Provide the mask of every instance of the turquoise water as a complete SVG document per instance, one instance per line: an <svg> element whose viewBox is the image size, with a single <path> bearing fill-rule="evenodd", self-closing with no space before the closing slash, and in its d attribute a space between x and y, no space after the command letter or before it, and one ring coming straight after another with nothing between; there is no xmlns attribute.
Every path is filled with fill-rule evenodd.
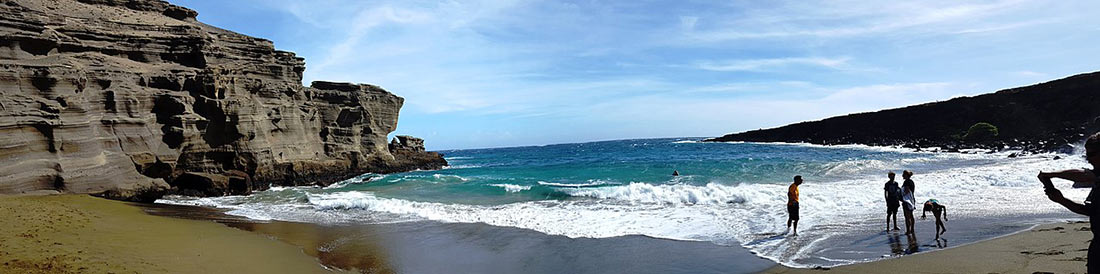
<svg viewBox="0 0 1100 274"><path fill-rule="evenodd" d="M221 207L251 218L323 223L398 223L411 222L476 223L533 230L541 233L579 238L604 238L631 235L742 246L765 258L793 266L846 264L898 253L865 246L867 242L887 241L887 236L864 238L878 233L884 205L882 189L888 171L913 170L916 174L918 202L934 197L950 207L953 217L976 228L990 220L1007 220L973 231L951 229L950 236L971 241L996 236L1030 224L1070 216L1045 198L1034 176L1040 170L1083 167L1083 159L1061 155L1031 155L1009 159L1007 153L936 153L934 148L917 151L909 149L859 146L822 146L802 144L702 143L697 137L614 141L522 147L441 151L452 165L448 169L383 175L367 174L326 187L275 188L248 196L208 198L169 197L161 202ZM794 175L802 175L806 182L801 188L802 218L798 237L786 237L786 188ZM1070 189L1066 193L1069 198L1083 199L1086 191Z"/></svg>
<svg viewBox="0 0 1100 274"><path fill-rule="evenodd" d="M509 148L442 151L453 167L439 171L421 172L375 177L371 183L350 185L339 190L370 191L381 197L399 198L407 200L490 205L551 199L568 201L580 189L597 189L631 184L704 186L711 183L730 186L742 184L789 184L793 175L801 175L810 180L827 182L862 177L883 177L889 162L908 163L905 168L923 171L932 171L959 165L981 165L994 160L978 158L963 158L940 162L925 162L926 155L913 153L899 153L895 150L859 149L840 149L831 147L740 143L698 143L696 139L645 139ZM741 200L705 200L686 197L654 197L652 202L685 203L735 203ZM671 176L675 170L682 176ZM853 158L863 161L852 163Z"/></svg>

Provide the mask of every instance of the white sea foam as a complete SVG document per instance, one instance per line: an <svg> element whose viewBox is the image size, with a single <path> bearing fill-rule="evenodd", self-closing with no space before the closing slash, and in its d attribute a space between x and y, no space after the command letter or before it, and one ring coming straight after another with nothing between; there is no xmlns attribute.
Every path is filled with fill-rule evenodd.
<svg viewBox="0 0 1100 274"><path fill-rule="evenodd" d="M572 196L583 197L589 197L601 199L611 199L634 203L667 204L715 204L742 203L746 201L746 195L754 195L757 190L749 187L729 186L714 183L710 183L705 186L677 185L655 185L635 182L624 186L615 186L592 188L569 188L559 190Z"/></svg>
<svg viewBox="0 0 1100 274"><path fill-rule="evenodd" d="M444 166L443 169L460 169L475 168L479 168L483 166L477 165L447 165L449 166Z"/></svg>
<svg viewBox="0 0 1100 274"><path fill-rule="evenodd" d="M883 176L824 182L814 176L806 176L806 183L801 186L802 217L800 231L805 242L790 240L761 240L760 232L784 232L787 184L743 184L734 186L712 183L704 185L631 183L624 185L594 180L583 184L537 183L575 197L571 199L524 202L500 205L473 205L424 202L381 197L369 192L352 191L328 193L307 193L305 201L279 205L267 205L242 202L239 197L183 199L169 197L168 202L231 208L230 213L259 219L270 218L294 221L323 222L359 221L384 222L427 220L485 224L529 229L555 235L598 238L628 235L644 235L671 239L711 241L721 244L739 243L760 255L784 264L798 266L796 259L808 256L834 233L842 233L849 221L881 217ZM942 157L963 159L977 163L973 166L942 169L926 173L919 171L915 177L918 202L934 197L952 208L953 216L960 217L1002 214L1040 214L1065 211L1062 207L1048 201L1035 177L1038 171L1083 167L1081 157L1064 157L1060 160L1051 160L1049 155L1031 155L1011 159L995 154L929 154L925 157L897 161L841 163L831 168L836 174L860 174L861 170L901 168L927 161L939 161ZM1088 189L1068 189L1068 182L1056 182L1068 198L1082 201ZM499 184L494 186L522 191L523 186Z"/></svg>
<svg viewBox="0 0 1100 274"><path fill-rule="evenodd" d="M436 179L441 179L445 180L452 179L456 179L463 182L468 181L469 181L469 179L461 176L456 175L444 174L432 174L432 177Z"/></svg>
<svg viewBox="0 0 1100 274"><path fill-rule="evenodd" d="M540 185L559 187L588 187L599 186L604 185L615 184L615 183L603 180L588 180L587 183L571 184L559 183L540 181L536 182Z"/></svg>
<svg viewBox="0 0 1100 274"><path fill-rule="evenodd" d="M508 192L513 193L529 190L533 187L531 186L525 186L510 184L490 184L490 186L500 187L504 189Z"/></svg>
<svg viewBox="0 0 1100 274"><path fill-rule="evenodd" d="M883 152L905 153L931 153L923 149L919 152L916 149L897 146L874 146L859 144L847 144L825 145L808 143L802 142L798 143L780 142L744 142L737 141L733 142L725 142L723 143L744 144L780 145L787 146L793 146L817 148L838 149L850 149Z"/></svg>
<svg viewBox="0 0 1100 274"><path fill-rule="evenodd" d="M375 180L380 179L386 177L383 175L369 174L362 175L347 179L333 184L326 187L326 189L341 188L350 185L366 183Z"/></svg>

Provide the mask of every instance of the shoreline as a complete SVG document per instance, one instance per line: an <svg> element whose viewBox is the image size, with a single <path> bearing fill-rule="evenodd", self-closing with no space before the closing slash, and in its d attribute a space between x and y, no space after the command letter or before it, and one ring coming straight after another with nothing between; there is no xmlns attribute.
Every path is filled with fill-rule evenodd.
<svg viewBox="0 0 1100 274"><path fill-rule="evenodd" d="M573 252L577 249L590 249L593 242L598 249L610 242L625 242L637 252L638 246L654 246L653 242L669 244L661 249L675 250L678 255L699 256L698 248L714 248L711 243L673 240L638 235L595 239L588 238L574 239L523 229L493 226L484 224L444 223L428 221L397 224L348 224L328 225L296 222L255 220L245 217L226 214L224 210L206 207L164 204L143 205L150 214L204 220L212 220L232 227L257 233L302 247L312 256L319 258L325 265L342 269L410 273L407 265L401 267L401 258L409 255L393 251L394 239L411 236L436 238L440 235L430 231L462 234L462 239L436 240L426 249L449 248L461 252L484 253L483 246L487 242L496 250L513 244L508 236L497 238L502 234L519 233L523 239L536 239L540 248L554 245L546 243L557 242L569 248L564 252ZM765 268L758 261L755 268L720 262L730 257L712 256L705 258L667 258L655 267L671 267L682 273L726 273L732 272L755 273L809 273L828 270L839 273L878 273L898 262L911 265L937 264L938 259L925 259L932 254L946 253L953 257L960 250L969 250L975 245L984 246L991 242L1037 232L1053 231L1060 234L1077 232L1074 237L1091 238L1090 232L1079 230L1089 224L1079 221L1047 221L1042 223L1022 226L1008 225L1003 227L1020 227L1010 232L975 241L965 241L960 245L935 247L922 242L917 245L926 251L904 255L894 255L885 259L875 258L862 262L833 267L801 268L785 266L753 253L750 260L764 261ZM511 272L540 273L556 273L569 266L565 264L557 264L543 269L517 268L502 271L509 268L465 268L481 273L507 273ZM531 259L530 255L520 255L497 260L472 259L481 265L500 265ZM418 253L419 263L444 265L456 263L453 259L437 260L441 256ZM969 267L967 272L1005 272L991 264L957 263ZM1077 268L1084 269L1083 262L1077 265L1063 263L1050 268L1055 273L1072 272ZM985 228L962 225L968 222L986 222L990 219L967 219L961 223L954 223L955 232ZM426 248L421 245L397 239L396 244L405 249ZM668 273L668 271L657 271L651 268L635 268L635 273ZM954 273L955 266L937 270L933 268L929 273ZM563 255L559 253L549 252L536 257L542 259ZM361 240L349 247L340 237ZM573 269L569 272L591 272L602 268ZM1043 255L1048 249L1032 248L1032 254ZM630 261L630 264L656 263L650 260ZM1061 250L1062 254L1075 254L1073 249ZM1075 242L1070 240L1062 244L1070 246ZM426 268L417 268L414 272L424 272ZM602 258L619 259L622 255ZM725 249L742 249L739 245ZM1071 261L1077 257L1060 258ZM1078 245L1088 246L1081 240ZM613 248L611 254L620 253ZM443 271L438 268L430 268L434 271ZM1019 270L1009 268L1009 273ZM667 250L661 255L669 256ZM975 253L986 253L984 249ZM884 236L875 234L872 238ZM1085 252L1080 250L1082 259ZM923 226L932 222L922 222Z"/></svg>
<svg viewBox="0 0 1100 274"><path fill-rule="evenodd" d="M376 273L432 272L457 270L484 273L524 272L528 273L595 272L608 269L629 269L633 272L669 273L726 272L795 273L877 273L889 268L926 273L1083 273L1090 231L1088 222L1078 221L1047 223L993 238L947 248L828 268L794 268L775 263L740 248L701 242L688 242L638 236L591 239L555 236L522 229L494 227L482 224L458 224L431 222L374 225L368 224L333 225L257 220L225 214L223 210L205 207L128 203L81 195L48 195L44 196L0 196L0 217L15 221L13 225L0 229L0 263L5 263L0 273L165 272L303 273L330 273L336 271L369 271Z"/></svg>
<svg viewBox="0 0 1100 274"><path fill-rule="evenodd" d="M327 266L352 271L365 271L373 273L605 273L609 272L636 273L758 273L776 265L770 260L757 256L741 246L725 246L707 242L674 240L635 235L604 238L573 238L557 235L550 235L532 230L475 223L450 223L427 221L375 224L362 223L346 224L323 224L281 221L263 221L225 214L216 208L163 204L143 206L148 214L172 217L213 221L299 246Z"/></svg>
<svg viewBox="0 0 1100 274"><path fill-rule="evenodd" d="M1088 242L1092 237L1088 221L1067 221L1035 225L1028 229L998 237L954 247L860 263L827 268L794 268L779 264L761 273L879 273L887 269L902 270L909 272L930 273L1084 273Z"/></svg>
<svg viewBox="0 0 1100 274"><path fill-rule="evenodd" d="M82 195L0 196L0 218L6 221L0 230L0 273L333 273L334 271L321 265L318 260L305 254L299 247L249 232L235 229L213 222L164 217L148 214L135 204Z"/></svg>

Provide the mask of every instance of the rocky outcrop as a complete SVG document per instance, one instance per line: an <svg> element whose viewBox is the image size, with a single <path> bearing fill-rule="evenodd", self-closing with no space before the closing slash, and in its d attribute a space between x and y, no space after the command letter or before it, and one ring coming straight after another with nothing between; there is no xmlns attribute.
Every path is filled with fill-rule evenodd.
<svg viewBox="0 0 1100 274"><path fill-rule="evenodd" d="M404 135L398 135L393 139L389 145L389 150L393 151L398 150L403 150L417 152L421 152L425 151L424 140L416 137Z"/></svg>
<svg viewBox="0 0 1100 274"><path fill-rule="evenodd" d="M423 139L405 135L398 135L393 139L389 145L389 149L395 160L391 167L395 170L406 170L410 169L417 170L427 170L440 169L448 164L441 155L435 152L425 152L424 141Z"/></svg>
<svg viewBox="0 0 1100 274"><path fill-rule="evenodd" d="M799 123L771 129L757 130L727 135L706 141L803 142L821 144L858 144L917 147L942 147L949 151L964 148L984 148L996 150L1014 148L1029 151L1069 151L1072 144L1081 142L1085 137L1100 130L1100 72L1092 72L1035 85L998 91L994 93L868 113L853 114L816 121ZM988 123L996 128L996 134L986 134L981 138L969 138L967 131L978 123Z"/></svg>
<svg viewBox="0 0 1100 274"><path fill-rule="evenodd" d="M154 0L0 0L0 194L51 191L70 193L91 193L122 200L151 201L171 190L194 195L244 194L273 185L326 184L367 172L396 172L422 168L438 168L446 164L438 153L418 151L396 157L389 148L385 137L395 130L403 99L374 85L315 82L309 88L301 85L305 61L290 52L276 50L271 42L209 26L195 20L196 11Z"/></svg>

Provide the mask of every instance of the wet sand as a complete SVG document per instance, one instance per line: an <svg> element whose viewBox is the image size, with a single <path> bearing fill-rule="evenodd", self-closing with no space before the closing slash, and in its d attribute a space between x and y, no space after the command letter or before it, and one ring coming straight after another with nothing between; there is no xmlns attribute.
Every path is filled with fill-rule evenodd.
<svg viewBox="0 0 1100 274"><path fill-rule="evenodd" d="M131 204L83 195L50 195L46 196L0 196L0 257L0 273L330 273L317 259L304 254L301 248L256 234L230 228L211 222L152 216Z"/></svg>
<svg viewBox="0 0 1100 274"><path fill-rule="evenodd" d="M706 242L679 241L639 236L630 236L596 239L555 236L524 229L491 226L483 224L444 223L427 221L389 224L359 224L327 225L274 221L257 221L221 214L216 209L156 204L145 207L152 214L188 218L214 220L230 226L263 234L300 246L309 254L318 257L325 264L333 267L371 273L756 273L772 267L776 263L756 256L741 246L724 246Z"/></svg>
<svg viewBox="0 0 1100 274"><path fill-rule="evenodd" d="M764 273L884 273L888 272L909 273L1086 273L1085 262L1089 241L1092 237L1088 222L1075 221L1042 225L1019 233L966 245L930 252L901 256L873 262L842 266L829 269L802 269L779 266L769 269Z"/></svg>

